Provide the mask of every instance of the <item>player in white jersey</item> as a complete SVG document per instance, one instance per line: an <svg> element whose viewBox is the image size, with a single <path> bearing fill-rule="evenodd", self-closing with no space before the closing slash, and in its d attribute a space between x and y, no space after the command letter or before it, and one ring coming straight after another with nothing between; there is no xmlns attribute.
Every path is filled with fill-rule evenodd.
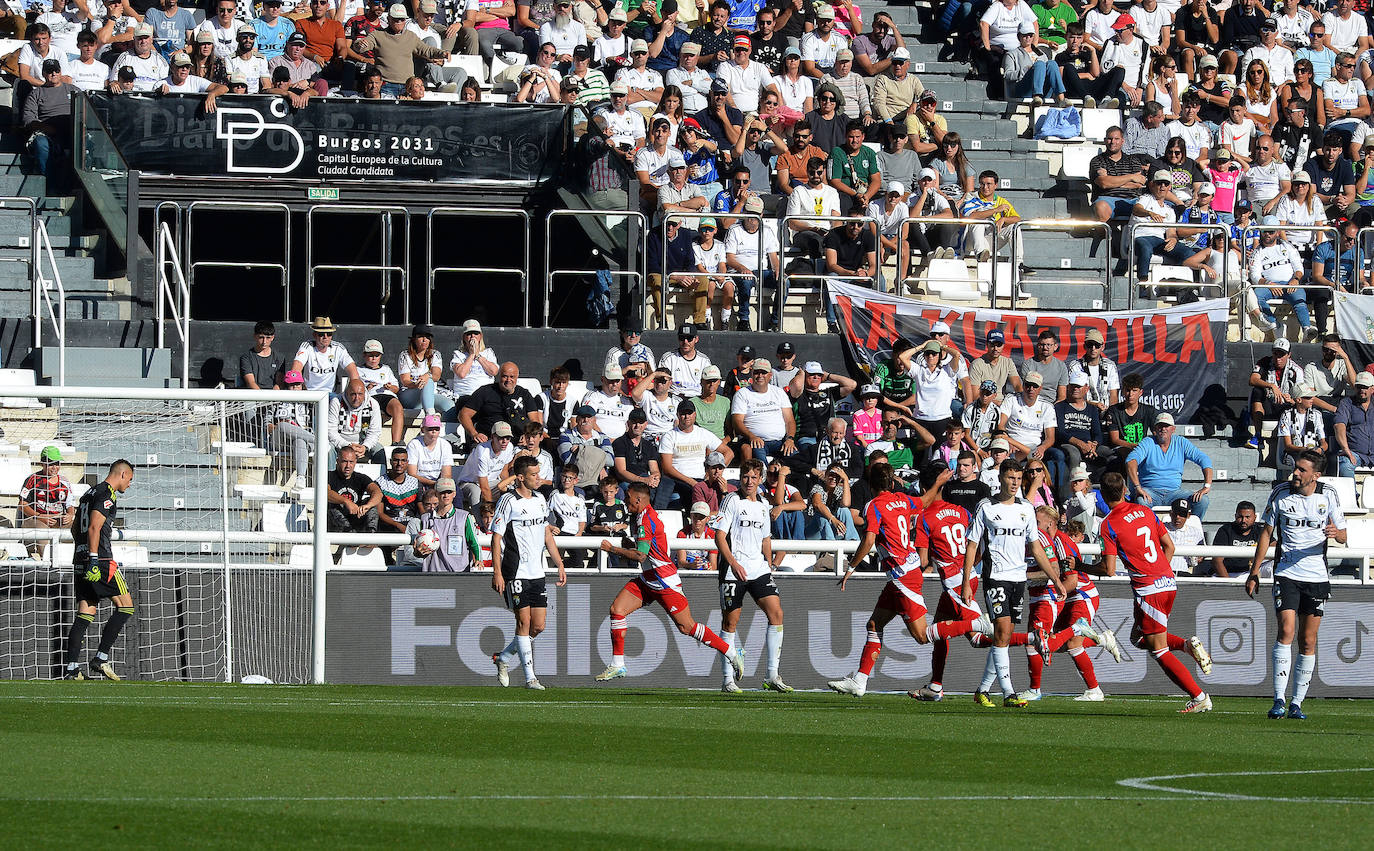
<svg viewBox="0 0 1374 851"><path fill-rule="evenodd" d="M763 463L756 459L742 461L738 491L729 494L722 500L718 514L708 521L708 527L713 530L719 554L720 601L722 614L721 637L733 650L745 593L749 594L766 616L769 624L765 640L767 667L763 689L787 693L794 690L779 678L779 663L783 634L783 613L778 590L771 573L772 550L770 505L762 499L759 490L764 474ZM737 694L742 690L735 681L733 668L726 657L722 657L723 691Z"/></svg>
<svg viewBox="0 0 1374 851"><path fill-rule="evenodd" d="M1306 720L1301 707L1316 666L1317 639L1324 605L1331 595L1326 552L1331 539L1343 545L1347 539L1346 522L1336 491L1319 481L1325 456L1310 449L1298 456L1292 480L1274 487L1262 517L1262 527L1244 588L1252 599L1258 589L1260 570L1272 540L1276 544L1273 565L1273 594L1277 622L1276 639L1272 649L1274 703L1267 716L1272 719L1285 717ZM1296 633L1300 652L1291 702L1285 707L1291 659L1291 645Z"/></svg>
<svg viewBox="0 0 1374 851"><path fill-rule="evenodd" d="M546 551L557 567L559 588L566 584L565 569L554 539L553 528L548 522L549 508L546 499L534 489L540 484L539 460L531 456L523 456L514 461L515 488L500 497L492 523L491 556L494 567L492 585L515 615L516 625L515 637L507 647L493 656L500 685L507 686L509 662L518 655L527 679L527 688L539 690L545 689L536 677L531 642L545 627L547 600L543 552Z"/></svg>
<svg viewBox="0 0 1374 851"><path fill-rule="evenodd" d="M987 693L996 679L1000 683L1004 697L1003 706L1026 707L1028 702L1017 696L1010 674L1009 650L1014 623L1022 618L1026 586L1026 568L1028 551L1062 599L1064 592L1056 567L1039 543L1034 508L1021 496L1022 464L1010 458L999 466L1000 493L979 504L967 540L964 564L964 577L960 595L964 600L972 599L973 566L980 563L984 598L994 631L982 682L974 696L975 702L984 707L995 706Z"/></svg>

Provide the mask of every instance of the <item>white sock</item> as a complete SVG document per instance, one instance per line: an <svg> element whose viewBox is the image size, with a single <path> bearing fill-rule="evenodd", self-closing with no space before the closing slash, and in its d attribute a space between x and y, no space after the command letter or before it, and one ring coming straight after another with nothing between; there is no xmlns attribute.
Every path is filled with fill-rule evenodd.
<svg viewBox="0 0 1374 851"><path fill-rule="evenodd" d="M625 667L625 657L622 655L613 655L612 661L611 663L612 667L616 667L621 668Z"/></svg>
<svg viewBox="0 0 1374 851"><path fill-rule="evenodd" d="M95 655L95 659L102 662L110 660L108 654L102 651L98 651Z"/></svg>
<svg viewBox="0 0 1374 851"><path fill-rule="evenodd" d="M1296 665L1296 674L1292 702L1299 705L1304 701L1316 666L1316 655L1299 655Z"/></svg>
<svg viewBox="0 0 1374 851"><path fill-rule="evenodd" d="M769 625L766 635L767 669L767 678L771 680L777 678L779 674L779 663L782 644L784 627L780 625Z"/></svg>
<svg viewBox="0 0 1374 851"><path fill-rule="evenodd" d="M721 313L722 326L724 326L728 323L731 316L732 310L728 308L722 308Z"/></svg>
<svg viewBox="0 0 1374 851"><path fill-rule="evenodd" d="M1287 693L1291 663L1291 645L1274 642L1271 658L1273 670L1273 693L1275 701L1285 701Z"/></svg>
<svg viewBox="0 0 1374 851"><path fill-rule="evenodd" d="M978 691L984 693L988 693L997 677L994 649L990 648L988 653L983 676Z"/></svg>
<svg viewBox="0 0 1374 851"><path fill-rule="evenodd" d="M518 647L519 656L527 681L536 679L535 675L532 648L532 640L530 636L526 635L517 635L516 640Z"/></svg>
<svg viewBox="0 0 1374 851"><path fill-rule="evenodd" d="M1013 696L1015 692L1011 676L1008 647L993 647L993 655L997 678L1000 684L1004 696Z"/></svg>
<svg viewBox="0 0 1374 851"><path fill-rule="evenodd" d="M866 687L870 675L860 672L856 672L852 674L852 678L861 686Z"/></svg>
<svg viewBox="0 0 1374 851"><path fill-rule="evenodd" d="M719 635L724 642L729 646L730 652L721 656L720 662L724 685L735 681L733 666L730 664L729 657L733 653L735 646L736 634L733 632L726 632L722 631Z"/></svg>
<svg viewBox="0 0 1374 851"><path fill-rule="evenodd" d="M500 661L508 666L512 664L517 657L519 651L518 636L513 638L510 642L499 654Z"/></svg>

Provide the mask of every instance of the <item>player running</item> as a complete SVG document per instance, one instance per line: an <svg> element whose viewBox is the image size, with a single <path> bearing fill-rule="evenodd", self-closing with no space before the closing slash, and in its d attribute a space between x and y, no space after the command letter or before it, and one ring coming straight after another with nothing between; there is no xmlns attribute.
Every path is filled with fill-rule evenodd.
<svg viewBox="0 0 1374 851"><path fill-rule="evenodd" d="M1040 700L1043 670L1052 654L1066 647L1086 685L1086 691L1074 699L1080 701L1099 702L1104 700L1092 663L1085 650L1100 643L1119 662L1121 652L1112 631L1098 632L1092 625L1097 606L1098 592L1089 575L1081 570L1082 557L1069 531L1058 529L1059 513L1054 507L1046 505L1035 510L1042 543L1055 561L1066 594L1062 597L1037 574L1028 590L1032 601L1030 617L1033 628L1044 633L1047 656L1028 651L1031 688L1019 696L1028 701ZM1078 529L1083 525L1075 521Z"/></svg>
<svg viewBox="0 0 1374 851"><path fill-rule="evenodd" d="M78 660L87 630L93 622L102 598L109 598L116 608L104 625L96 655L89 661L89 676L101 676L114 682L122 679L114 670L109 654L123 626L134 614L133 600L112 553L111 535L117 511L117 500L132 484L134 472L131 462L121 459L112 464L105 479L86 492L81 498L71 527L74 544L74 594L78 609L68 632L63 679L82 680L88 678L81 671Z"/></svg>
<svg viewBox="0 0 1374 851"><path fill-rule="evenodd" d="M664 526L651 505L650 488L645 482L635 482L628 485L627 504L636 516L637 536L635 549L619 547L604 539L600 549L643 565L642 574L627 582L610 606L612 663L594 679L602 682L626 676L624 647L629 615L649 602L658 602L668 613L680 632L721 653L732 667L737 680L743 677L742 656L709 628L693 619L687 599L681 592L681 581L669 552Z"/></svg>
<svg viewBox="0 0 1374 851"><path fill-rule="evenodd" d="M933 642L931 683L915 691L908 692L908 696L924 701L940 701L943 696L942 681L948 654L950 636L965 634L971 642L992 635L991 622L984 616L973 598L967 600L960 596L965 545L971 518L967 509L945 500L945 489L950 479L937 480L927 485L928 469L922 472L921 484L924 493L930 493L932 500L915 525L915 546L921 564L927 569L934 568L944 587L934 614ZM975 577L973 593L977 592L977 581ZM968 631L963 630L963 624L968 624Z"/></svg>
<svg viewBox="0 0 1374 851"><path fill-rule="evenodd" d="M922 593L922 561L911 537L923 511L931 511L938 505L957 511L967 520L961 509L949 503L939 502L940 486L951 477L951 471L945 465L933 464L924 467L919 478L924 496L917 498L900 492L891 465L877 462L869 471L868 479L875 496L866 509L865 536L849 562L848 569L840 583L841 590L876 542L880 555L882 568L889 578L876 603L867 625L867 638L861 654L858 670L839 680L827 682L833 691L859 696L865 694L868 681L881 651L883 628L896 616L902 617L910 634L920 644L965 634L973 630L990 631L990 624L974 609L970 618L926 624L927 611ZM922 503L930 501L929 509Z"/></svg>
<svg viewBox="0 0 1374 851"><path fill-rule="evenodd" d="M1326 551L1331 539L1345 545L1347 538L1346 522L1336 491L1318 480L1325 460L1320 452L1308 450L1299 455L1291 480L1274 487L1262 517L1263 525L1244 589L1252 599L1259 587L1260 566L1273 540L1276 544L1272 590L1277 620L1276 638L1272 650L1274 703L1268 714L1269 719L1288 718L1306 720L1302 707L1316 664L1317 639L1324 606L1331 594ZM1292 701L1285 706L1291 659L1291 645L1296 632L1300 645Z"/></svg>
<svg viewBox="0 0 1374 851"><path fill-rule="evenodd" d="M1011 678L1009 652L1014 623L1022 618L1026 588L1027 550L1060 596L1065 593L1056 569L1039 541L1034 510L1029 502L1020 496L1022 469L1020 462L1008 459L998 469L1000 492L979 505L969 534L965 553L961 597L971 599L974 565L981 563L984 600L993 623L992 643L981 683L974 695L975 703L984 707L995 706L988 693L995 679L1001 685L1004 706L1025 707L1028 702L1017 695ZM1036 652L1045 653L1041 635L1032 631L1031 636Z"/></svg>
<svg viewBox="0 0 1374 851"><path fill-rule="evenodd" d="M747 459L740 464L739 490L728 494L720 504L719 513L707 523L713 531L719 554L720 605L722 613L721 638L732 650L722 658L722 692L739 693L743 690L736 682L734 668L729 659L736 647L736 632L746 591L766 616L769 624L766 636L767 669L762 688L785 693L794 691L779 676L779 664L783 635L783 614L778 590L771 574L772 550L770 505L761 499L759 489L763 479L764 465L756 459Z"/></svg>
<svg viewBox="0 0 1374 851"><path fill-rule="evenodd" d="M1149 507L1125 501L1125 479L1117 472L1103 476L1101 493L1111 510L1099 528L1103 546L1102 575L1114 575L1116 559L1120 556L1127 569L1134 594L1134 623L1131 635L1132 644L1150 652L1171 680L1191 696L1180 713L1206 712L1212 710L1212 702L1172 651L1185 650L1193 656L1204 675L1211 671L1211 658L1195 635L1185 640L1168 632L1168 619L1176 594L1176 580L1170 563L1174 550L1172 539Z"/></svg>
<svg viewBox="0 0 1374 851"><path fill-rule="evenodd" d="M549 508L546 499L535 490L541 481L538 458L523 455L514 462L515 487L501 496L496 506L491 529L491 558L498 569L493 571L492 588L504 598L507 607L514 613L516 622L515 637L507 647L492 657L500 685L508 685L509 661L518 655L526 677L526 687L535 690L546 689L536 677L531 641L544 630L548 603L543 555L545 550L558 568L558 588L566 585L566 572L554 538L552 525L548 524Z"/></svg>

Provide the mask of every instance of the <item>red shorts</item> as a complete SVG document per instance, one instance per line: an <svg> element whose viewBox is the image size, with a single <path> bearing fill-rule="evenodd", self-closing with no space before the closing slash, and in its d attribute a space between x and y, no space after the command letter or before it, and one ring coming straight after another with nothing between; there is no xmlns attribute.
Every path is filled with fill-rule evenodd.
<svg viewBox="0 0 1374 851"><path fill-rule="evenodd" d="M1095 618L1097 598L1086 600L1074 597L1061 611L1055 622L1054 630L1057 631L1069 628L1080 618L1087 620L1091 623Z"/></svg>
<svg viewBox="0 0 1374 851"><path fill-rule="evenodd" d="M1140 635L1168 633L1168 620L1176 595L1176 591L1171 590L1143 596L1138 594L1134 598L1134 622L1133 633Z"/></svg>
<svg viewBox="0 0 1374 851"><path fill-rule="evenodd" d="M651 587L640 577L635 577L624 586L624 590L628 590L647 604L657 602L670 614L688 610L689 605L686 597L679 591L672 589L661 590Z"/></svg>
<svg viewBox="0 0 1374 851"><path fill-rule="evenodd" d="M976 604L968 603L946 589L942 593L935 612L934 620L938 622L976 619L983 614ZM974 584L974 592L976 595L976 578Z"/></svg>
<svg viewBox="0 0 1374 851"><path fill-rule="evenodd" d="M889 581L884 587L874 609L883 609L894 612L908 622L919 619L924 619L927 613L923 597L919 592L897 582Z"/></svg>
<svg viewBox="0 0 1374 851"><path fill-rule="evenodd" d="M1058 616L1061 604L1057 601L1041 600L1032 602L1029 611L1028 624L1033 627L1038 624L1041 628L1048 630L1052 628Z"/></svg>

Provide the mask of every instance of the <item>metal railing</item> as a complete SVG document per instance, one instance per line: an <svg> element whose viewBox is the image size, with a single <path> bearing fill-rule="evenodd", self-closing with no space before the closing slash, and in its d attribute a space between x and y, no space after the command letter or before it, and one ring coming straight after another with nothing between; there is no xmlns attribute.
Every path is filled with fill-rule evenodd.
<svg viewBox="0 0 1374 851"><path fill-rule="evenodd" d="M833 216L809 214L805 215L784 216L779 222L781 272L777 296L780 316L786 303L790 280L815 281L823 282L828 279L868 282L877 291L881 291L881 273L883 258L880 235L882 227L874 216ZM876 250L876 262L874 274L869 276L849 276L826 274L789 274L787 256L793 245L793 233L788 224L793 221L806 222L828 221L841 227L850 222L857 222L873 227Z"/></svg>
<svg viewBox="0 0 1374 851"><path fill-rule="evenodd" d="M379 322L385 323L386 307L393 293L393 276L400 274L403 308L402 322L406 324L410 322L409 299L405 297L410 279L411 232L407 207L391 205L320 205L308 208L307 217L305 313L307 319L311 318L313 307L313 289L317 271L376 272L380 274ZM314 264L315 219L317 215L366 215L378 217L380 232L380 262L376 264ZM392 236L392 219L399 214L405 230L405 244L402 264L393 263Z"/></svg>
<svg viewBox="0 0 1374 851"><path fill-rule="evenodd" d="M1220 233L1220 237L1207 247L1214 251L1220 250L1222 258L1221 280L1214 282L1182 282L1163 281L1149 284L1149 286L1172 289L1195 288L1199 289L1216 288L1220 290L1220 295L1225 296L1230 278L1231 253L1230 248L1230 226L1223 223L1206 224L1196 223L1176 223L1171 227ZM1124 239L1126 243L1127 273L1129 282L1127 307L1129 311L1135 309L1138 295L1137 288L1138 282L1135 277L1135 232L1137 228L1159 228L1167 225L1150 222L1131 222L1127 227ZM1225 247L1219 249L1215 246L1219 243ZM1204 249L1198 249L1196 253Z"/></svg>
<svg viewBox="0 0 1374 851"><path fill-rule="evenodd" d="M470 274L481 273L497 275L513 275L518 276L523 304L523 325L529 327L529 279L531 240L530 216L528 210L493 207L462 208L458 207L437 207L430 210L426 218L426 261L428 276L425 298L424 322L432 322L432 300L438 274ZM509 217L519 219L522 224L522 267L438 266L434 265L434 218L454 218L471 216Z"/></svg>
<svg viewBox="0 0 1374 851"><path fill-rule="evenodd" d="M1264 232L1294 231L1329 234L1332 238L1339 240L1339 229L1332 225L1280 225L1274 226L1252 225L1244 229L1241 238L1241 265L1242 285L1237 293L1243 298L1237 310L1241 340L1246 340L1249 330L1250 318L1245 299L1247 293L1257 288L1289 288L1287 284L1273 285L1259 285L1251 284L1248 279L1249 256L1250 250L1249 243L1252 234L1258 235ZM1334 288L1327 286L1301 283L1291 288L1302 290L1327 290L1334 304Z"/></svg>
<svg viewBox="0 0 1374 851"><path fill-rule="evenodd" d="M763 270L768 269L768 260L764 251L765 219L761 214L747 213L732 213L729 217L739 220L746 219L758 221L761 227L756 231L759 268L753 272L708 272L676 271L670 274L674 278L688 278L711 277L743 280L752 278L756 281L757 295L756 313L760 328L767 327L764 315L764 301ZM724 246L723 228L719 226L719 221L725 215L702 212L679 212L663 213L660 225L661 251L660 275L659 328L667 328L667 309L670 275L668 270L667 227L669 221L711 218L718 220L717 239ZM649 309L649 292L645 287L643 310L647 317Z"/></svg>
<svg viewBox="0 0 1374 851"><path fill-rule="evenodd" d="M1101 231L1104 236L1102 251L1102 277L1100 283L1102 294L1100 309L1111 310L1111 229L1109 223L1092 220L1026 220L1014 222L1011 226L1010 245L1011 281L1008 307L1015 308L1016 300L1020 293L1021 275L1021 265L1018 259L1018 244L1023 241L1022 233L1026 231L1046 231L1072 234L1079 231ZM1090 283L1083 279L1037 277L1036 282L1040 284L1085 286ZM996 308L996 277L994 274L992 289L992 305Z"/></svg>
<svg viewBox="0 0 1374 851"><path fill-rule="evenodd" d="M587 269L552 269L552 226L555 218L633 219L638 223L641 234L648 234L648 219L642 212L621 210L560 209L549 212L545 218L544 262L545 278L542 327L550 328L551 295L556 278L574 275L594 275L603 270ZM638 269L605 270L614 278L628 278L643 291L647 291L647 271L642 241L638 248ZM630 243L627 239L626 254L631 255Z"/></svg>
<svg viewBox="0 0 1374 851"><path fill-rule="evenodd" d="M1337 277L1334 279L1338 286L1348 292L1368 293L1369 288L1358 286L1362 272L1369 265L1371 258L1367 255L1366 246L1374 247L1374 225L1358 229L1356 236L1353 273L1354 281L1342 281L1339 276L1343 274L1338 251L1336 260L1337 264Z"/></svg>
<svg viewBox="0 0 1374 851"><path fill-rule="evenodd" d="M22 212L29 220L28 228L30 234L25 247L29 249L29 257L0 257L0 262L6 262L24 264L27 268L27 276L32 290L35 282L35 271L39 262L37 230L39 219L37 212L37 201L32 198L21 196L0 197L0 214L9 217L9 214Z"/></svg>
<svg viewBox="0 0 1374 851"><path fill-rule="evenodd" d="M42 347L43 312L47 313L47 319L52 325L58 341L58 386L65 386L66 310L65 291L45 222L35 217L32 276L33 280L33 307L35 348ZM51 278L44 270L45 257ZM56 293L56 305L53 298L54 289Z"/></svg>
<svg viewBox="0 0 1374 851"><path fill-rule="evenodd" d="M903 221L899 235L910 256L910 228L913 224L946 225L987 228L989 232L990 256L990 306L995 306L997 273L999 262L997 250L998 246L998 227L992 219L979 219L929 216L931 217L908 217ZM911 282L930 281L958 283L968 284L969 280L967 273L962 277L913 276L909 274L898 281L898 295L905 295L906 286Z"/></svg>
<svg viewBox="0 0 1374 851"><path fill-rule="evenodd" d="M186 276L189 286L194 287L198 268L273 269L279 273L283 302L282 319L290 321L290 291L288 278L292 245L291 230L291 209L286 203L203 200L190 203L185 210L185 223L181 253L184 259ZM246 211L257 211L282 214L284 220L282 262L258 261L197 260L193 258L194 244L194 221L196 212L211 210L226 212ZM261 244L260 239L253 244Z"/></svg>
<svg viewBox="0 0 1374 851"><path fill-rule="evenodd" d="M169 311L182 345L182 364L181 387L187 389L189 380L190 287L182 270L175 240L166 223L160 223L157 228L155 247L155 258L157 281L156 324L157 349L165 348L165 317Z"/></svg>

